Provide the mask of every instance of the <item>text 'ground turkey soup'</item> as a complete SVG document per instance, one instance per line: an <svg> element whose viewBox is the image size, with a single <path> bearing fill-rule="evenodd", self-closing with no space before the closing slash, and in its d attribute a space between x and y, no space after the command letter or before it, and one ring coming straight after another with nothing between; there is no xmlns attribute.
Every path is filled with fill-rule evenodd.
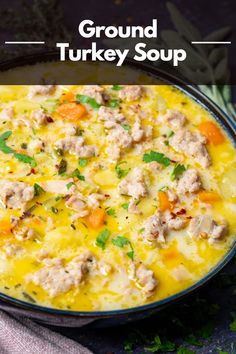
<svg viewBox="0 0 236 354"><path fill-rule="evenodd" d="M127 308L144 304L168 297L194 284L219 262L226 253L234 240L236 228L236 192L235 151L232 143L218 124L202 107L174 87L164 85L142 86L67 86L41 85L35 86L0 86L0 235L0 291L13 297L38 304L56 308L88 311Z"/></svg>

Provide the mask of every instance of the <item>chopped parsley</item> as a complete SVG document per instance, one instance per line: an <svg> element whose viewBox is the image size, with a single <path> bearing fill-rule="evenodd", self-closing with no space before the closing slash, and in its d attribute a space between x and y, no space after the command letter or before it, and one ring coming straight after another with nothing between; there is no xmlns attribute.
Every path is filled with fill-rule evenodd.
<svg viewBox="0 0 236 354"><path fill-rule="evenodd" d="M127 124L121 124L122 128L127 131L130 131L131 130L131 126Z"/></svg>
<svg viewBox="0 0 236 354"><path fill-rule="evenodd" d="M62 159L59 164L57 168L58 170L58 174L61 175L65 173L67 169L67 161L63 159Z"/></svg>
<svg viewBox="0 0 236 354"><path fill-rule="evenodd" d="M84 167L88 164L88 160L83 158L80 158L79 161L79 165L80 167Z"/></svg>
<svg viewBox="0 0 236 354"><path fill-rule="evenodd" d="M81 174L79 170L80 169L76 169L72 172L71 177L75 177L82 181L85 181L85 177L82 175Z"/></svg>
<svg viewBox="0 0 236 354"><path fill-rule="evenodd" d="M174 133L171 129L167 134L168 139L169 138L173 136L174 134Z"/></svg>
<svg viewBox="0 0 236 354"><path fill-rule="evenodd" d="M122 164L127 163L124 161L119 163L115 166L115 170L118 178L120 179L124 177L129 173L130 169L123 169L119 166Z"/></svg>
<svg viewBox="0 0 236 354"><path fill-rule="evenodd" d="M93 98L89 96L80 94L77 94L76 97L76 102L79 103L85 103L89 105L94 109L98 109L101 105Z"/></svg>
<svg viewBox="0 0 236 354"><path fill-rule="evenodd" d="M104 250L109 237L111 233L110 232L108 229L103 229L105 230L102 230L99 234L96 239L96 246L100 247L103 251Z"/></svg>
<svg viewBox="0 0 236 354"><path fill-rule="evenodd" d="M37 165L37 164L34 158L24 154L16 153L15 151L14 156L17 160L31 165L31 167L36 167Z"/></svg>
<svg viewBox="0 0 236 354"><path fill-rule="evenodd" d="M31 167L35 167L37 165L35 159L27 155L18 153L13 149L6 144L6 140L12 135L12 131L7 131L0 135L0 151L1 151L6 154L13 154L16 159L20 161L31 165Z"/></svg>
<svg viewBox="0 0 236 354"><path fill-rule="evenodd" d="M145 350L146 350L153 353L160 352L171 352L175 351L176 346L175 343L168 340L161 340L159 336L157 336L159 335L155 336L149 347L145 348Z"/></svg>
<svg viewBox="0 0 236 354"><path fill-rule="evenodd" d="M73 186L71 185L75 185L75 183L74 182L69 182L66 186L66 187L68 190Z"/></svg>
<svg viewBox="0 0 236 354"><path fill-rule="evenodd" d="M117 237L112 239L112 241L113 245L114 245L120 248L123 248L128 245L130 246L130 250L131 251L127 252L128 257L132 259L133 261L134 257L134 251L132 245L130 241L127 237L121 236L117 236Z"/></svg>
<svg viewBox="0 0 236 354"><path fill-rule="evenodd" d="M108 106L111 108L115 108L119 107L120 103L120 100L116 99L112 99L108 102Z"/></svg>
<svg viewBox="0 0 236 354"><path fill-rule="evenodd" d="M123 90L123 87L119 85L113 85L112 88L112 90L117 91L121 90L122 88Z"/></svg>
<svg viewBox="0 0 236 354"><path fill-rule="evenodd" d="M44 192L46 192L44 190L39 184L35 183L34 186L34 196L38 196L42 194Z"/></svg>
<svg viewBox="0 0 236 354"><path fill-rule="evenodd" d="M236 332L236 316L232 319L234 320L230 323L229 327L231 331Z"/></svg>
<svg viewBox="0 0 236 354"><path fill-rule="evenodd" d="M52 205L51 210L54 214L58 214L59 211L58 208L57 208L53 206Z"/></svg>
<svg viewBox="0 0 236 354"><path fill-rule="evenodd" d="M26 143L22 143L21 146L21 148L25 150L26 148L27 150L27 144Z"/></svg>
<svg viewBox="0 0 236 354"><path fill-rule="evenodd" d="M114 208L108 208L110 209L106 209L108 210L106 211L109 216L115 216L116 214L116 212Z"/></svg>
<svg viewBox="0 0 236 354"><path fill-rule="evenodd" d="M128 210L129 206L129 203L123 203L121 206L123 209Z"/></svg>
<svg viewBox="0 0 236 354"><path fill-rule="evenodd" d="M176 180L176 179L182 175L182 174L186 169L186 167L185 166L180 164L176 164L172 172L170 177L172 181Z"/></svg>
<svg viewBox="0 0 236 354"><path fill-rule="evenodd" d="M150 151L150 153L145 153L143 156L143 161L147 163L149 163L155 161L167 167L168 166L170 165L171 160L162 153L157 152L153 151Z"/></svg>

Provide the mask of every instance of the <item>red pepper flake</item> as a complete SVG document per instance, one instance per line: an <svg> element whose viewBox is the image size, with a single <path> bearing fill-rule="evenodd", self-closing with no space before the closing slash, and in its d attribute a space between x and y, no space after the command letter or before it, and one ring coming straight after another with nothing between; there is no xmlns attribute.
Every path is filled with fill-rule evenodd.
<svg viewBox="0 0 236 354"><path fill-rule="evenodd" d="M53 117L47 116L46 119L48 123L52 123L55 121L51 118Z"/></svg>
<svg viewBox="0 0 236 354"><path fill-rule="evenodd" d="M30 174L36 174L37 173L35 169L33 167L30 172Z"/></svg>
<svg viewBox="0 0 236 354"><path fill-rule="evenodd" d="M183 208L181 209L175 213L177 214L175 215L181 215L186 214L186 209Z"/></svg>

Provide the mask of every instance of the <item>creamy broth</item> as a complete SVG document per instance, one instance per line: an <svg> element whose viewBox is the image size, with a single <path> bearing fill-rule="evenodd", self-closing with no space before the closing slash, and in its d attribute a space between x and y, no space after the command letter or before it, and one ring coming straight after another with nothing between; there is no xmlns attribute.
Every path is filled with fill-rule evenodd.
<svg viewBox="0 0 236 354"><path fill-rule="evenodd" d="M229 138L207 111L179 90L167 85L131 86L0 86L1 103L0 122L0 204L0 288L2 292L16 298L54 308L89 311L128 308L163 299L191 286L208 273L224 256L235 239L236 223L236 171L235 150Z"/></svg>

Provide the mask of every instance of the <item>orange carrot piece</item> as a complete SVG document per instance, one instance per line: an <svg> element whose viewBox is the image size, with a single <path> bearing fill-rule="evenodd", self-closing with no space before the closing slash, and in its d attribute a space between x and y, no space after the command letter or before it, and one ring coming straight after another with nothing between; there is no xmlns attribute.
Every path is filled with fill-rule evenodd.
<svg viewBox="0 0 236 354"><path fill-rule="evenodd" d="M104 210L100 208L98 208L96 209L91 211L91 213L86 217L86 221L88 225L89 226L94 229L97 229L103 226L104 224L106 214Z"/></svg>
<svg viewBox="0 0 236 354"><path fill-rule="evenodd" d="M169 201L167 193L163 191L159 191L158 193L159 203L159 208L161 212L165 212L164 211L172 209L173 207L172 203Z"/></svg>
<svg viewBox="0 0 236 354"><path fill-rule="evenodd" d="M200 200L201 201L207 203L213 203L219 201L221 199L218 193L213 191L200 191L198 194L198 196Z"/></svg>
<svg viewBox="0 0 236 354"><path fill-rule="evenodd" d="M3 219L4 220L0 220L0 236L5 236L11 234L11 232L12 226L9 220Z"/></svg>
<svg viewBox="0 0 236 354"><path fill-rule="evenodd" d="M72 91L68 91L64 93L63 93L60 98L60 100L59 100L61 104L64 103L72 102L75 101L75 97L74 93L70 92Z"/></svg>
<svg viewBox="0 0 236 354"><path fill-rule="evenodd" d="M206 121L206 122L201 123L198 127L202 134L207 138L208 142L214 145L218 145L224 143L225 139L225 138L220 129L215 123L210 121Z"/></svg>
<svg viewBox="0 0 236 354"><path fill-rule="evenodd" d="M179 253L175 250L168 250L168 251L164 253L163 257L165 261L171 261L176 259L179 255Z"/></svg>
<svg viewBox="0 0 236 354"><path fill-rule="evenodd" d="M87 114L87 110L86 109L82 104L72 103L64 103L58 107L57 112L64 118L68 120L75 121L76 121L82 118Z"/></svg>

